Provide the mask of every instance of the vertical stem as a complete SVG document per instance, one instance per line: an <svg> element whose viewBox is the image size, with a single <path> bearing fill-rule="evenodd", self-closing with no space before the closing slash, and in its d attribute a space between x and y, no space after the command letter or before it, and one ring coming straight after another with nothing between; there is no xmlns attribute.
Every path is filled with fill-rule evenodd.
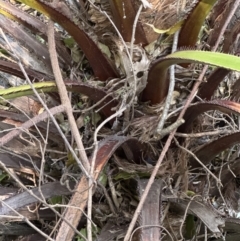
<svg viewBox="0 0 240 241"><path fill-rule="evenodd" d="M48 28L48 40L49 50L51 61L53 71L55 78L56 83L59 93L62 105L66 106L65 107L65 111L67 115L71 131L72 134L76 142L82 163L78 163L81 169L84 167L87 171L89 170L90 166L88 160L82 141L76 122L72 112L72 106L70 101L68 97L67 90L62 77L58 61L56 50L54 34L54 23L50 20L49 19Z"/></svg>

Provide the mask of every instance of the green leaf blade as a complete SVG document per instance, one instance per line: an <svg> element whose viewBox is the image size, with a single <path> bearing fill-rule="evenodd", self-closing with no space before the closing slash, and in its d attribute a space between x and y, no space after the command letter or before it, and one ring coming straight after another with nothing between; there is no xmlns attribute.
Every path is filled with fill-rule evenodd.
<svg viewBox="0 0 240 241"><path fill-rule="evenodd" d="M176 59L176 64L185 63L195 63L199 62L200 63L212 65L235 71L240 71L240 57L223 53L213 52L201 51L191 50L188 50L184 51L179 51L174 53L167 56L166 55L166 59Z"/></svg>
<svg viewBox="0 0 240 241"><path fill-rule="evenodd" d="M161 59L158 59L150 68L146 87L143 92L142 97L142 101L150 101L151 104L157 104L162 102L167 95L168 91L169 81L167 77L167 71L170 66L175 64L194 63L201 63L209 65L217 66L223 68L235 71L240 71L240 57L232 55L222 53L202 51L192 50L186 50L184 51L178 51L167 56Z"/></svg>

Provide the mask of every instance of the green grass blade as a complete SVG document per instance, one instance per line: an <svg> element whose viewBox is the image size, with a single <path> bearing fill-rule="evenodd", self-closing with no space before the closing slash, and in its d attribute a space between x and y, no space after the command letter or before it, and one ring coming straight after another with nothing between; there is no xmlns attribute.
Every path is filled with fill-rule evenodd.
<svg viewBox="0 0 240 241"><path fill-rule="evenodd" d="M184 51L179 51L169 55L164 59L176 59L176 64L185 63L195 63L199 62L200 63L212 65L235 71L240 71L240 57L228 54L215 52L200 51L192 50L188 50Z"/></svg>
<svg viewBox="0 0 240 241"><path fill-rule="evenodd" d="M166 56L165 58L159 59L151 66L148 76L147 85L142 95L142 101L150 101L151 104L156 104L161 103L166 96L168 92L169 81L167 75L168 68L172 65L176 64L193 63L201 63L221 67L227 69L236 71L240 71L240 57L232 55L222 53L202 51L190 50L183 51L178 51Z"/></svg>

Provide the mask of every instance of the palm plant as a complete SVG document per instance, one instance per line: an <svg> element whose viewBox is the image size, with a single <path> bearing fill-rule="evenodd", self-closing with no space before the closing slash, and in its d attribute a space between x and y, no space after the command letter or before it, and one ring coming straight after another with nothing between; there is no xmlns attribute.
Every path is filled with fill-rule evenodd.
<svg viewBox="0 0 240 241"><path fill-rule="evenodd" d="M239 80L235 81L232 98L226 98L224 78L233 71L240 71L240 58L234 55L238 51L234 47L240 21L236 20L226 34L222 44L224 53L214 52L218 47L219 31L224 30L227 21L235 11L239 1L209 0L199 0L192 8L187 16L178 15L181 20L172 18L172 22L163 29L159 29L160 22L151 20L154 10L158 21L161 10L164 17L164 9L172 5L164 1L157 3L144 0L138 2L130 0L96 2L88 1L66 1L22 0L14 3L0 0L1 45L3 58L0 62L0 70L10 78L16 76L26 80L27 84L0 90L3 107L0 112L2 129L9 129L22 123L20 128L10 130L0 138L2 151L0 164L3 169L2 181L23 187L24 191L3 200L0 212L18 231L12 235L24 237L26 241L30 233L37 232L51 240L91 240L98 234L98 239L106 240L112 229L117 229L118 225L112 223L129 209L129 198L134 200L134 195L125 194L131 190L138 196L139 202L131 222L127 214L120 226L124 231L124 240L128 241L138 218L139 226L152 225L147 229L141 228L136 238L144 240L167 240L171 237L201 240L202 230L195 225L202 223L214 234L220 237L222 230L218 227L226 225L225 232L233 231L233 235L237 235L239 222L237 218L225 218L226 213L220 213L217 206L226 205L230 217L237 209L237 196L235 178L239 173L238 156L239 131L237 125L240 105L237 101ZM182 210L184 214L176 230L166 223L161 213L164 203L168 203L164 210L170 219L173 212L175 220ZM110 207L105 217L99 203L102 190ZM39 202L38 214L29 212L26 206ZM205 21L211 10L209 21L213 29L209 36ZM59 210L73 190L72 196L65 211ZM60 220L55 229L50 229L56 216ZM87 206L87 221L79 223ZM39 225L39 218L47 224L46 232ZM116 193L114 181L122 183ZM110 240L115 240L120 233L114 232ZM49 208L49 214L43 213L42 206ZM201 64L214 66L207 71ZM30 229L22 224L23 221L35 229ZM201 51L208 48L208 42L212 51ZM27 184L35 187L28 191ZM123 189L126 184L134 188ZM17 192L13 189L7 188L8 192ZM31 174L35 180L27 180ZM7 108L9 104L13 106L14 110ZM108 186L112 197L107 193ZM128 230L125 223L130 223ZM5 230L4 235L11 235ZM72 93L69 99L68 91Z"/></svg>

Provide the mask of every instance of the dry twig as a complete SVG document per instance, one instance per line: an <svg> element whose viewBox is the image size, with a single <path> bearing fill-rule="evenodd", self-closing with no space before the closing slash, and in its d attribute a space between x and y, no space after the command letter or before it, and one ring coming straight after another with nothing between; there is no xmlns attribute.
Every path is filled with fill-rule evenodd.
<svg viewBox="0 0 240 241"><path fill-rule="evenodd" d="M82 163L77 163L80 164L80 168L82 169L82 164L87 171L88 171L90 166L88 160L82 141L77 126L76 122L73 115L71 102L69 100L66 87L62 78L61 71L59 65L58 60L55 43L54 32L54 23L50 20L49 19L48 26L48 38L49 50L51 61L53 71L55 78L56 83L61 100L62 105L64 105L66 114L67 114L70 127L78 148L79 154L81 158Z"/></svg>

